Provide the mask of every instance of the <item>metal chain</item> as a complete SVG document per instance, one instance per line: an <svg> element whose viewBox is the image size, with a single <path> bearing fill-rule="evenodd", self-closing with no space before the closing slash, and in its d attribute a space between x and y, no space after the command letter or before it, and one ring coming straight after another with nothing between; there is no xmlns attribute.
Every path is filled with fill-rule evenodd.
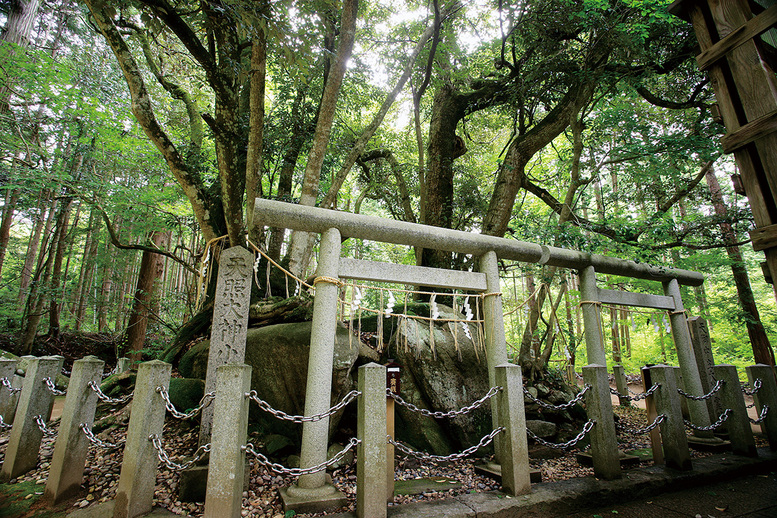
<svg viewBox="0 0 777 518"><path fill-rule="evenodd" d="M681 389L677 389L678 393L687 398L698 401L706 400L708 399L721 388L724 382L723 380L718 380L715 385L710 391L710 392L704 395L700 396L694 396L689 394L685 392Z"/></svg>
<svg viewBox="0 0 777 518"><path fill-rule="evenodd" d="M594 425L594 420L590 420L585 423L581 432L575 437L565 443L553 443L540 438L529 429L526 429L528 435L537 442L545 446L557 449L567 449L576 445L579 441L583 439L588 432L590 432Z"/></svg>
<svg viewBox="0 0 777 518"><path fill-rule="evenodd" d="M65 393L67 392L56 389L54 382L52 381L50 377L45 377L42 381L44 382L50 391L51 392L56 396L61 396L67 394Z"/></svg>
<svg viewBox="0 0 777 518"><path fill-rule="evenodd" d="M4 423L4 421L2 415L0 415L0 429L9 429L13 427L11 426L13 425Z"/></svg>
<svg viewBox="0 0 777 518"><path fill-rule="evenodd" d="M769 406L765 404L762 408L761 411L760 415L758 419L754 419L750 418L749 419L752 424L761 424L764 420L768 412L769 408Z"/></svg>
<svg viewBox="0 0 777 518"><path fill-rule="evenodd" d="M685 425L695 430L702 431L710 431L715 429L722 425L728 418L731 411L730 409L725 409L716 422L708 426L704 427L695 425L688 420L684 420Z"/></svg>
<svg viewBox="0 0 777 518"><path fill-rule="evenodd" d="M94 444L101 447L111 449L120 447L123 443L123 441L119 443L112 443L102 440L95 436L91 429L84 423L80 423L79 427L83 432L89 441Z"/></svg>
<svg viewBox="0 0 777 518"><path fill-rule="evenodd" d="M94 381L90 381L88 385L97 395L98 399L99 399L110 404L120 404L125 403L130 400L134 396L134 392L119 398L112 398L103 393L100 388L98 384Z"/></svg>
<svg viewBox="0 0 777 518"><path fill-rule="evenodd" d="M758 378L754 381L752 389L748 389L746 386L742 386L741 388L744 393L751 396L757 393L760 388L761 388L762 384L762 379Z"/></svg>
<svg viewBox="0 0 777 518"><path fill-rule="evenodd" d="M610 393L619 397L619 398L626 399L630 401L637 401L645 399L654 393L662 384L656 384L651 386L651 388L646 391L642 393L634 393L627 387L628 392L635 395L631 396L620 394L615 388L610 388Z"/></svg>
<svg viewBox="0 0 777 518"><path fill-rule="evenodd" d="M118 369L119 367L118 362L117 364L112 370L107 373L104 373L101 375L103 380L114 374L118 373Z"/></svg>
<svg viewBox="0 0 777 518"><path fill-rule="evenodd" d="M10 393L12 395L22 390L22 388L14 388L11 383L9 379L7 377L4 377L0 378L0 384L2 384L2 386L6 387Z"/></svg>
<svg viewBox="0 0 777 518"><path fill-rule="evenodd" d="M57 432L48 428L40 415L35 415L34 419L38 427L45 435L50 437L56 435Z"/></svg>
<svg viewBox="0 0 777 518"><path fill-rule="evenodd" d="M399 404L411 410L427 417L440 418L453 417L466 414L482 406L486 401L495 396L498 392L502 390L502 387L496 386L490 389L488 393L478 400L469 405L460 409L446 412L438 411L433 412L429 410L420 408L413 404L405 401L402 397L392 392L387 387L387 396L391 397Z"/></svg>
<svg viewBox="0 0 777 518"><path fill-rule="evenodd" d="M629 433L633 435L639 435L647 433L651 431L655 428L666 419L666 414L659 414L654 420L651 424L643 428L633 429L620 424L616 422L616 428L624 432Z"/></svg>
<svg viewBox="0 0 777 518"><path fill-rule="evenodd" d="M164 400L166 409L170 412L173 417L180 419L188 419L196 415L212 401L215 397L215 392L211 392L204 394L200 401L198 406L187 413L183 413L177 410L169 398L167 390L163 386L158 386L156 390Z"/></svg>
<svg viewBox="0 0 777 518"><path fill-rule="evenodd" d="M254 456L257 462L269 470L284 475L298 476L311 474L324 470L328 467L341 461L348 451L359 444L361 441L354 437L349 442L344 449L330 459L315 466L304 468L287 468L280 464L271 462L267 457L255 450L253 444L249 443L241 448L245 452Z"/></svg>
<svg viewBox="0 0 777 518"><path fill-rule="evenodd" d="M525 386L523 389L525 395L540 406L547 409L554 410L563 410L571 407L580 402L585 394L591 387L589 384L585 384L583 388L573 399L566 403L558 405L554 405L540 400L531 394Z"/></svg>
<svg viewBox="0 0 777 518"><path fill-rule="evenodd" d="M470 456L480 448L486 446L492 442L495 436L506 429L503 427L498 427L480 440L479 443L460 452L446 456L434 455L413 450L401 443L395 441L389 436L387 436L387 442L395 447L404 454L412 456L421 460L426 460L434 462L444 462L454 460L458 460Z"/></svg>
<svg viewBox="0 0 777 518"><path fill-rule="evenodd" d="M291 415L279 410L273 408L270 404L258 397L257 393L254 389L244 395L258 404L261 409L271 414L278 419L291 421L295 423L311 422L315 422L330 416L338 411L347 405L362 393L355 390L350 392L338 403L325 412L311 416Z"/></svg>
<svg viewBox="0 0 777 518"><path fill-rule="evenodd" d="M157 434L149 434L149 439L157 451L158 459L170 469L178 471L184 470L193 465L204 457L209 452L212 444L208 443L199 447L196 451L192 459L182 464L178 464L172 461L162 446L161 439Z"/></svg>
<svg viewBox="0 0 777 518"><path fill-rule="evenodd" d="M70 377L72 373L72 370L67 370L67 369L63 367L61 371L62 375L67 376L65 377Z"/></svg>

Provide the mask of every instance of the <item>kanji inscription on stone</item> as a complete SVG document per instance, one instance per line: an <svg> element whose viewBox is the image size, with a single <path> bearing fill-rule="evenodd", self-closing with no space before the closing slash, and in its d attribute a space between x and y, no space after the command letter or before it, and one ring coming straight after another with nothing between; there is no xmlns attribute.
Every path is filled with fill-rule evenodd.
<svg viewBox="0 0 777 518"><path fill-rule="evenodd" d="M221 252L214 305L208 361L205 384L205 394L216 389L216 369L224 364L244 363L251 288L251 278L254 257L252 253L241 247L233 247ZM200 434L200 444L206 444L210 439L213 411L212 404L202 410Z"/></svg>

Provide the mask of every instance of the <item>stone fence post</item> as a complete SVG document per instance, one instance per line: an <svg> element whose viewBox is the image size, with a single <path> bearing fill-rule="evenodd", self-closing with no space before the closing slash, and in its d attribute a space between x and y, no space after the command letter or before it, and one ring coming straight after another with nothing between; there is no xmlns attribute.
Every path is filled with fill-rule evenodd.
<svg viewBox="0 0 777 518"><path fill-rule="evenodd" d="M385 518L387 514L387 473L386 394L386 367L375 363L370 363L359 367L358 382L358 389L361 393L358 399L357 428L357 437L360 441L357 447L357 518Z"/></svg>
<svg viewBox="0 0 777 518"><path fill-rule="evenodd" d="M61 371L64 360L60 355L30 359L18 404L0 476L0 482L5 483L27 472L36 467L43 433L34 419L39 416L46 422L50 414L54 396L43 380L47 378L55 379L57 374Z"/></svg>
<svg viewBox="0 0 777 518"><path fill-rule="evenodd" d="M681 396L677 390L676 378L673 367L664 365L657 365L649 368L653 385L661 385L653 394L657 414L666 416L660 425L662 444L666 464L670 467L681 470L691 470L692 466L680 401Z"/></svg>
<svg viewBox="0 0 777 518"><path fill-rule="evenodd" d="M621 476L620 462L617 438L615 430L611 397L610 398L608 375L606 366L593 364L582 367L584 382L590 386L585 398L588 415L589 419L593 421L594 425L590 433L592 461L595 475L600 478L607 480L617 479Z"/></svg>
<svg viewBox="0 0 777 518"><path fill-rule="evenodd" d="M250 398L245 396L251 389L251 367L244 364L229 364L216 368L215 393L211 440L211 447L204 512L205 518L237 518L241 516L245 469L245 452L243 448L246 444Z"/></svg>
<svg viewBox="0 0 777 518"><path fill-rule="evenodd" d="M524 404L522 374L520 366L509 364L502 364L495 367L495 386L501 386L502 390L495 396L500 420L499 425L505 428L501 439L497 444L497 458L501 468L501 479L504 492L515 496L531 492L530 473Z"/></svg>
<svg viewBox="0 0 777 518"><path fill-rule="evenodd" d="M83 423L90 428L93 424L97 401L97 393L88 385L92 381L99 384L104 365L103 361L92 355L74 362L50 469L45 488L45 498L51 502L56 503L78 491L82 482L89 445L88 439L79 427Z"/></svg>
<svg viewBox="0 0 777 518"><path fill-rule="evenodd" d="M765 405L769 407L765 419L761 424L762 431L766 436L770 445L770 450L777 450L777 383L775 380L775 370L772 366L761 364L746 367L746 371L751 388L757 379L761 379L761 387L753 396L759 417Z"/></svg>
<svg viewBox="0 0 777 518"><path fill-rule="evenodd" d="M139 364L132 404L132 410L124 450L119 482L115 499L114 518L132 518L148 513L152 510L157 470L159 460L157 452L149 437L154 433L161 438L165 415L165 404L161 396L157 391L157 386L168 390L172 367L170 364L157 360Z"/></svg>
<svg viewBox="0 0 777 518"><path fill-rule="evenodd" d="M6 425L12 424L16 406L18 399L18 393L12 393L9 389L4 386L0 385L0 417ZM7 378L9 385L13 385L14 377L16 370L17 360L5 358L0 358L0 378Z"/></svg>
<svg viewBox="0 0 777 518"><path fill-rule="evenodd" d="M716 380L724 382L718 394L723 411L729 409L729 416L726 422L733 453L738 455L757 456L755 443L747 411L736 368L732 365L718 365L713 368ZM713 416L714 420L720 416Z"/></svg>

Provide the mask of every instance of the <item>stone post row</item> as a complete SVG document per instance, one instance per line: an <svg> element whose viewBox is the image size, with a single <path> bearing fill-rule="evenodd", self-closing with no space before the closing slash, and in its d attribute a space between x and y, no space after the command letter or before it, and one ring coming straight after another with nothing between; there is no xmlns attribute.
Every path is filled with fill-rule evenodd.
<svg viewBox="0 0 777 518"><path fill-rule="evenodd" d="M45 498L52 502L56 503L78 491L82 482L89 445L88 439L80 428L82 423L91 428L93 424L97 401L97 395L88 384L93 381L99 384L105 363L92 355L74 362L49 473L45 488Z"/></svg>
<svg viewBox="0 0 777 518"><path fill-rule="evenodd" d="M60 355L30 359L18 404L0 476L0 483L5 483L27 472L36 467L43 434L35 420L36 416L40 416L45 422L49 418L54 399L54 395L42 379L47 378L55 379L57 374L61 371L64 360Z"/></svg>
<svg viewBox="0 0 777 518"><path fill-rule="evenodd" d="M663 451L667 466L680 470L691 470L692 466L680 401L680 396L677 390L676 378L673 367L664 365L660 365L649 368L652 384L660 386L653 395L657 414L666 416L660 426Z"/></svg>
<svg viewBox="0 0 777 518"><path fill-rule="evenodd" d="M530 472L523 391L522 374L520 366L509 364L502 364L495 367L495 380L496 386L501 386L502 390L495 397L498 410L500 426L504 427L504 431L501 435L501 439L497 444L497 457L501 466L501 476L503 491L514 496L525 494L531 492Z"/></svg>
<svg viewBox="0 0 777 518"><path fill-rule="evenodd" d="M168 390L172 367L170 364L157 360L141 363L138 368L131 415L124 450L119 482L115 499L114 518L132 518L151 512L159 459L157 452L149 438L153 433L161 438L165 415L165 404L161 396L157 391L157 386Z"/></svg>
<svg viewBox="0 0 777 518"><path fill-rule="evenodd" d="M772 366L761 364L750 366L745 368L750 385L753 386L758 378L761 380L761 387L753 396L759 417L765 404L769 407L765 419L761 424L762 431L766 436L770 445L770 450L777 450L777 383L775 380L775 371Z"/></svg>
<svg viewBox="0 0 777 518"><path fill-rule="evenodd" d="M617 390L619 394L619 405L626 407L631 406L630 400L628 396L628 387L625 374L625 368L621 365L617 364L613 366L613 373Z"/></svg>

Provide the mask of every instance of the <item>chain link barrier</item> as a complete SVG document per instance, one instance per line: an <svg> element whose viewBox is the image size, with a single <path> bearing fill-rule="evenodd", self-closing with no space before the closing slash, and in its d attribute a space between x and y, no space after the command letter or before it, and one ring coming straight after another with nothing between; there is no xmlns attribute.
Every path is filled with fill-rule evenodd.
<svg viewBox="0 0 777 518"><path fill-rule="evenodd" d="M724 381L722 380L718 380L713 388L707 394L700 396L694 396L689 394L685 392L679 388L677 390L679 394L689 399L697 401L701 401L709 399L712 395L722 388Z"/></svg>
<svg viewBox="0 0 777 518"><path fill-rule="evenodd" d="M125 403L130 400L134 396L134 392L119 398L112 398L103 393L100 388L98 384L94 381L90 381L88 385L97 395L98 399L99 399L110 404L121 404Z"/></svg>
<svg viewBox="0 0 777 518"><path fill-rule="evenodd" d="M530 429L526 428L527 435L538 443L551 448L565 450L574 446L589 433L595 424L593 420L590 420L585 423L581 432L575 437L564 443L553 443L545 440L536 435Z"/></svg>
<svg viewBox="0 0 777 518"><path fill-rule="evenodd" d="M503 427L498 427L480 440L479 443L464 450L458 453L445 456L434 455L414 450L394 440L389 436L387 436L387 442L403 453L421 460L425 460L433 462L445 462L455 460L459 460L463 458L468 457L474 453L480 448L486 446L492 442L495 437L506 429Z"/></svg>
<svg viewBox="0 0 777 518"><path fill-rule="evenodd" d="M79 427L83 432L87 438L91 443L103 448L112 449L117 448L123 445L124 441L117 443L112 443L102 440L95 436L92 430L84 423L80 423Z"/></svg>
<svg viewBox="0 0 777 518"><path fill-rule="evenodd" d="M66 391L57 390L54 383L50 377L46 377L41 380L45 383L50 392L56 396L61 396L66 394Z"/></svg>
<svg viewBox="0 0 777 518"><path fill-rule="evenodd" d="M170 412L173 417L180 419L188 419L200 413L202 409L209 405L215 398L215 392L210 392L203 395L197 407L186 413L178 411L170 400L167 390L161 386L157 386L156 391L164 400L166 409Z"/></svg>
<svg viewBox="0 0 777 518"><path fill-rule="evenodd" d="M646 391L642 393L635 393L627 388L627 390L632 396L620 394L616 389L611 387L609 390L611 394L623 399L631 401L637 401L645 399L653 394L662 384L656 384L651 386L651 388Z"/></svg>
<svg viewBox="0 0 777 518"><path fill-rule="evenodd" d="M258 397L257 393L254 389L244 395L256 402L261 409L271 414L278 419L290 421L296 423L315 422L330 416L338 411L347 405L362 393L355 390L350 392L338 403L325 412L311 416L291 415L279 410L273 408L270 404Z"/></svg>
<svg viewBox="0 0 777 518"><path fill-rule="evenodd" d="M10 393L12 395L22 390L22 388L17 388L13 387L10 381L7 377L4 377L0 378L0 384L7 389Z"/></svg>
<svg viewBox="0 0 777 518"><path fill-rule="evenodd" d="M259 463L270 471L283 475L298 476L307 475L321 471L341 461L345 456L349 450L358 445L361 441L354 437L349 442L344 449L330 459L324 462L314 466L306 468L288 468L280 464L271 462L266 456L256 451L252 443L250 443L240 448L247 453L252 455Z"/></svg>
<svg viewBox="0 0 777 518"><path fill-rule="evenodd" d="M498 392L502 390L502 387L496 386L490 389L488 393L478 400L469 405L460 409L446 412L438 411L433 412L427 409L422 409L411 403L407 402L397 394L393 393L388 387L386 390L387 396L392 398L399 404L407 408L424 416L440 419L441 418L448 418L466 414L482 406L486 401L495 396Z"/></svg>
<svg viewBox="0 0 777 518"><path fill-rule="evenodd" d="M616 422L616 429L623 432L628 433L632 435L639 435L647 433L651 431L655 428L666 419L666 414L660 414L655 418L653 422L645 427L636 429L627 427L626 426Z"/></svg>
<svg viewBox="0 0 777 518"><path fill-rule="evenodd" d="M684 420L685 425L695 430L702 431L711 431L721 426L728 418L730 414L731 410L727 408L720 416L716 422L708 426L699 426L695 425L688 420Z"/></svg>
<svg viewBox="0 0 777 518"><path fill-rule="evenodd" d="M35 415L34 419L38 427L43 433L46 436L51 437L57 435L57 432L48 428L47 427L41 415Z"/></svg>
<svg viewBox="0 0 777 518"><path fill-rule="evenodd" d="M210 452L211 444L208 443L199 447L196 451L192 459L182 464L178 464L172 461L163 447L160 437L156 434L149 435L149 439L157 451L158 459L170 469L177 471L185 470L203 458L206 454Z"/></svg>
<svg viewBox="0 0 777 518"><path fill-rule="evenodd" d="M4 429L8 429L12 428L12 425L10 424L6 424L3 419L2 415L0 415L0 430Z"/></svg>
<svg viewBox="0 0 777 518"><path fill-rule="evenodd" d="M558 405L547 403L533 396L526 387L523 387L524 396L526 396L540 406L546 409L553 410L563 410L571 407L580 402L586 393L591 387L589 384L585 384L582 390L571 400L566 403Z"/></svg>
<svg viewBox="0 0 777 518"><path fill-rule="evenodd" d="M758 392L762 385L762 381L759 377L754 381L752 389L748 389L746 385L741 387L743 393L747 395L752 396L756 394Z"/></svg>
<svg viewBox="0 0 777 518"><path fill-rule="evenodd" d="M765 404L762 408L761 412L758 419L754 419L750 418L749 419L752 424L761 424L764 420L769 410L769 406Z"/></svg>

